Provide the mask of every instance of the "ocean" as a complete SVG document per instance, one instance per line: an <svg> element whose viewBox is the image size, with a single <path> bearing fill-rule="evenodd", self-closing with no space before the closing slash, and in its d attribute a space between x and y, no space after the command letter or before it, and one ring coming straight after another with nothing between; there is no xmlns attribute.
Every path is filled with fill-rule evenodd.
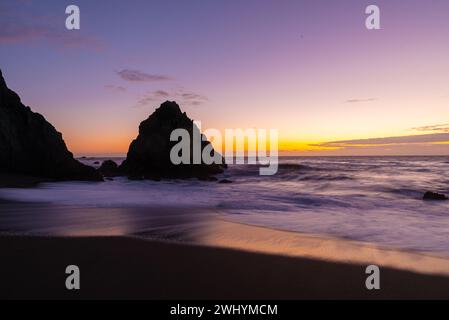
<svg viewBox="0 0 449 320"><path fill-rule="evenodd" d="M449 157L280 157L278 174L271 176L260 176L256 165L232 165L219 177L231 180L230 184L194 180L178 181L131 181L125 178L116 178L112 181L97 182L69 182L47 183L31 189L0 188L0 232L6 233L58 235L128 235L147 236L183 240L190 229L200 229L211 215L233 222L313 235L360 241L383 247L433 253L449 257L449 201L423 201L422 196L427 191L449 194ZM95 167L102 158L88 158L80 160ZM141 208L152 208L146 212ZM114 159L119 162L124 159Z"/></svg>

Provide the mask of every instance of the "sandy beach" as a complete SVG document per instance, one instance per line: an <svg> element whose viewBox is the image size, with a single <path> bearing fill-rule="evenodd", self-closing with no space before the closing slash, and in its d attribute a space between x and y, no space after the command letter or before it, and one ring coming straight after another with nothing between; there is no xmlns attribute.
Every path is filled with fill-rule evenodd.
<svg viewBox="0 0 449 320"><path fill-rule="evenodd" d="M2 276L0 290L1 299L251 299L449 299L449 259L443 256L381 247L368 243L294 232L234 222L218 212L188 208L158 207L103 208L48 204L12 202L3 200L0 204L0 272ZM65 267L76 264L81 270L81 290L71 292L65 288ZM379 265L381 290L368 291L365 286L365 268L372 264Z"/></svg>
<svg viewBox="0 0 449 320"><path fill-rule="evenodd" d="M364 265L327 262L314 259L265 254L236 250L142 240L128 237L101 237L67 238L2 236L0 240L0 272L2 276L0 298L5 299L27 298L48 299L91 299L95 298L108 299L311 299L395 299L414 298L434 299L449 298L449 277L421 274L389 268L382 268L381 278L382 290L368 291L365 287ZM65 289L65 267L71 264L77 264L81 271L81 290L69 291Z"/></svg>

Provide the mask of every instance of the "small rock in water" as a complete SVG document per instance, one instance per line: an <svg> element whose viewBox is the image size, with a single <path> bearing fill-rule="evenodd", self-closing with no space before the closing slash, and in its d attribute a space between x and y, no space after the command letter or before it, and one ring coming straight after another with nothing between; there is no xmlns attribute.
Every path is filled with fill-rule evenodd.
<svg viewBox="0 0 449 320"><path fill-rule="evenodd" d="M219 183L226 184L232 183L232 181L227 179L223 179L219 181Z"/></svg>
<svg viewBox="0 0 449 320"><path fill-rule="evenodd" d="M101 165L99 169L97 170L105 177L115 177L120 175L120 173L118 169L118 166L114 161L110 160L105 160Z"/></svg>
<svg viewBox="0 0 449 320"><path fill-rule="evenodd" d="M423 200L447 200L449 199L446 195L432 192L429 191L425 193L423 197Z"/></svg>

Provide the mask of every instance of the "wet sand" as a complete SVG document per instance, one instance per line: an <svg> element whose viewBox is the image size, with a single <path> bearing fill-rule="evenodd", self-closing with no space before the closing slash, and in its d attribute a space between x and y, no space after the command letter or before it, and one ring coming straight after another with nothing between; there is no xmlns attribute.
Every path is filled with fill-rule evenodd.
<svg viewBox="0 0 449 320"><path fill-rule="evenodd" d="M13 236L1 236L0 241L0 299L28 298L47 299L51 298L62 299L117 299L285 299L392 299L417 298L434 299L449 298L449 277L410 272L386 267L381 268L381 290L369 291L365 288L365 265L354 263L341 263L324 261L317 259L259 253L240 250L154 241L125 237L82 237L64 238ZM81 272L81 290L69 291L65 289L65 267L71 264L79 265Z"/></svg>
<svg viewBox="0 0 449 320"><path fill-rule="evenodd" d="M226 220L217 212L188 208L150 208L146 207L108 208L65 206L52 204L0 201L0 243L0 299L131 299L389 299L419 298L432 299L449 299L449 258L382 248L359 242L322 237L247 225ZM370 291L365 288L365 267L371 263L381 267L381 290ZM68 291L65 287L65 268L72 264L81 267L81 291Z"/></svg>
<svg viewBox="0 0 449 320"><path fill-rule="evenodd" d="M197 237L198 241L209 246L220 247L270 254L347 263L367 266L372 264L381 266L427 274L437 274L449 277L449 258L435 253L428 253L402 250L395 248L389 248L369 243L345 239L341 239L319 235L306 234L238 223L220 219L211 220Z"/></svg>

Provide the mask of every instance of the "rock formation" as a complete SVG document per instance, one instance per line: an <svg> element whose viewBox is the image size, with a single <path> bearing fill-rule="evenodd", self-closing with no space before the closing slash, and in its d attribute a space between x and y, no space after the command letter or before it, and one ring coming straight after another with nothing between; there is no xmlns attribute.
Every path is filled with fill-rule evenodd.
<svg viewBox="0 0 449 320"><path fill-rule="evenodd" d="M22 104L19 96L8 88L0 70L0 172L11 174L18 174L60 180L102 180L101 176L97 173L95 169L82 164L73 158L72 153L68 151L62 136L42 115L32 112L30 108Z"/></svg>
<svg viewBox="0 0 449 320"><path fill-rule="evenodd" d="M120 175L120 173L118 169L118 165L112 160L105 160L103 162L98 170L102 175L104 177L115 177Z"/></svg>
<svg viewBox="0 0 449 320"><path fill-rule="evenodd" d="M190 156L192 160L193 148L192 139L194 130L199 130L188 117L185 113L181 112L180 108L177 103L166 101L147 119L140 124L138 137L131 143L126 159L120 167L120 171L124 172L130 179L153 179L157 180L163 178L190 178L195 177L201 179L208 179L213 175L223 172L224 164L213 164L207 165L201 160L201 164L191 164L193 163L176 165L171 162L170 155L171 148L179 142L174 141L170 141L170 136L173 130L180 128L187 130L190 136ZM201 151L210 144L209 140L201 142ZM213 148L211 154L215 154Z"/></svg>
<svg viewBox="0 0 449 320"><path fill-rule="evenodd" d="M446 195L432 192L428 191L424 194L423 199L424 200L447 200L449 199Z"/></svg>

